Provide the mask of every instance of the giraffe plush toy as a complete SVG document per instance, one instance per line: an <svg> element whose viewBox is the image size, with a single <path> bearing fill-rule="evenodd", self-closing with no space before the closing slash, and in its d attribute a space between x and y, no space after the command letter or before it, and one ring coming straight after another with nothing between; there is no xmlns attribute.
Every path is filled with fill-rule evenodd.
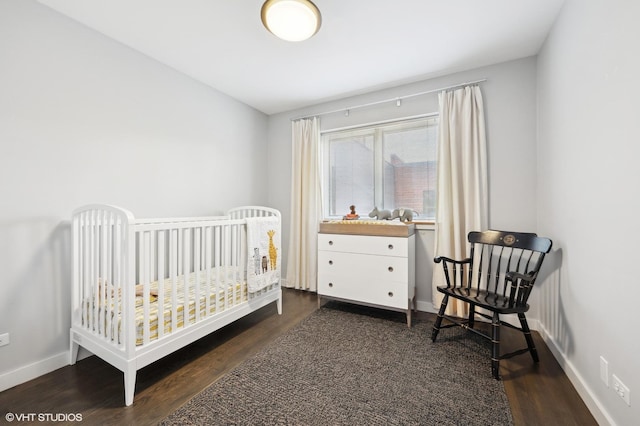
<svg viewBox="0 0 640 426"><path fill-rule="evenodd" d="M269 246L268 250L271 270L275 270L276 269L277 259L277 250L273 242L273 236L275 235L275 231L270 229L267 233L267 234L269 238Z"/></svg>

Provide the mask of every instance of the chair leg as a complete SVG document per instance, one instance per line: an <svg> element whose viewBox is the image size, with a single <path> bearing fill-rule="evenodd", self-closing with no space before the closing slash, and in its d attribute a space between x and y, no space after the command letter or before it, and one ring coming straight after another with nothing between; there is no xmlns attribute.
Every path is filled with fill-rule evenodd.
<svg viewBox="0 0 640 426"><path fill-rule="evenodd" d="M522 331L525 337L528 347L530 353L534 362L539 362L539 359L535 345L524 313L518 313L518 317L520 321Z"/></svg>
<svg viewBox="0 0 640 426"><path fill-rule="evenodd" d="M500 356L500 323L499 314L496 312L494 312L492 322L492 357L491 361L492 365L492 372L493 376L496 380L500 380L499 370Z"/></svg>
<svg viewBox="0 0 640 426"><path fill-rule="evenodd" d="M469 310L468 323L468 327L472 329L474 328L475 318L475 305L473 304L469 304Z"/></svg>
<svg viewBox="0 0 640 426"><path fill-rule="evenodd" d="M432 330L432 334L431 338L434 343L440 330L440 328L444 315L447 305L449 296L445 294L442 301L437 318Z"/></svg>

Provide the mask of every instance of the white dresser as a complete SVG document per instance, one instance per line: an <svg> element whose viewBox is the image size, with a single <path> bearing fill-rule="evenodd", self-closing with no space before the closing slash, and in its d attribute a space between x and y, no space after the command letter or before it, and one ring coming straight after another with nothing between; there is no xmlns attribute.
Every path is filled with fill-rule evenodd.
<svg viewBox="0 0 640 426"><path fill-rule="evenodd" d="M399 224L392 225L325 223L321 224L318 239L318 300L319 306L323 297L406 312L408 326L411 327L411 313L414 308L415 288L415 241L413 224Z"/></svg>

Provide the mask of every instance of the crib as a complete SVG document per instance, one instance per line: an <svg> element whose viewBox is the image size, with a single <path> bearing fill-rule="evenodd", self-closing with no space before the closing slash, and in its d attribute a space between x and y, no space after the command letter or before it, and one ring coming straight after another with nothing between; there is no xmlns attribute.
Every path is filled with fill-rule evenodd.
<svg viewBox="0 0 640 426"><path fill-rule="evenodd" d="M72 221L72 313L70 335L70 365L76 364L80 345L124 373L125 405L133 405L136 377L138 370L254 311L276 301L278 314L282 314L282 294L279 281L280 214L276 209L254 206L231 209L226 216L193 218L135 219L132 213L122 208L106 205L88 205L74 211ZM260 263L256 257L259 248L249 247L248 240L256 223L264 223L269 229L269 236L260 236ZM248 270L253 280L253 274L270 273L270 281L263 282L259 288L248 284Z"/></svg>

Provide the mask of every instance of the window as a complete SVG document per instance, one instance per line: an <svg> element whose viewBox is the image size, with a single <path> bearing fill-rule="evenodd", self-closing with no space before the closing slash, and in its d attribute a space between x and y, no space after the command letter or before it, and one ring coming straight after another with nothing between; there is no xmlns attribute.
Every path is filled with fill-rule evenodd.
<svg viewBox="0 0 640 426"><path fill-rule="evenodd" d="M438 125L438 116L431 116L423 118L406 120L351 129L326 132L322 134L323 166L323 175L322 186L324 200L324 217L329 218L340 218L349 212L349 205L355 205L358 214L365 218L375 205L380 209L409 208L414 210L418 219L431 220L435 219L436 185L436 156Z"/></svg>

